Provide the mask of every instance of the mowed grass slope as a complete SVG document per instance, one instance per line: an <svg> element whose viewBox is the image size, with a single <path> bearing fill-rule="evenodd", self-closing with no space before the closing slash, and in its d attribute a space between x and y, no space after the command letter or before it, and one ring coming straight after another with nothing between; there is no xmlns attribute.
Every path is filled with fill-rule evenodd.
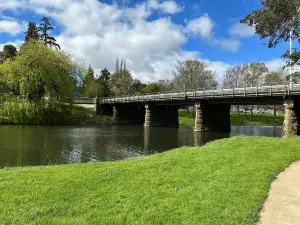
<svg viewBox="0 0 300 225"><path fill-rule="evenodd" d="M212 142L200 148L186 147L160 154L136 159L112 162L55 166L1 169L0 174L0 224L54 224L86 225L99 224L188 224L255 224L258 220L258 216L268 192L271 182L279 172L283 170L293 162L300 159L300 138L293 138L281 139L261 137L235 137Z"/></svg>
<svg viewBox="0 0 300 225"><path fill-rule="evenodd" d="M231 124L234 125L239 125L260 126L265 126L263 125L270 126L282 126L284 117L282 115L278 115L275 119L272 114L260 114L254 113L253 116L252 120L250 120L250 113L245 114L241 112L239 118L237 113L235 112L231 112L230 114ZM179 112L179 121L180 125L194 126L194 120L191 113L188 115L186 110L180 109Z"/></svg>

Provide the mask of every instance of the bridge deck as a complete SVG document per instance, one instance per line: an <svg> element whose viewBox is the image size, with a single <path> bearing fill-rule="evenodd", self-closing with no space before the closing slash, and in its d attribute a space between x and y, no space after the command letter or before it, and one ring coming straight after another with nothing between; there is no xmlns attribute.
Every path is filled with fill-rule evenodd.
<svg viewBox="0 0 300 225"><path fill-rule="evenodd" d="M291 87L288 85L282 85L268 86L252 87L236 88L228 89L204 90L199 90L183 92L169 92L153 94L132 96L117 97L113 97L105 98L100 99L100 104L130 103L147 102L156 102L179 101L183 101L188 100L192 101L204 99L219 99L248 98L279 97L300 95L300 84L295 84Z"/></svg>

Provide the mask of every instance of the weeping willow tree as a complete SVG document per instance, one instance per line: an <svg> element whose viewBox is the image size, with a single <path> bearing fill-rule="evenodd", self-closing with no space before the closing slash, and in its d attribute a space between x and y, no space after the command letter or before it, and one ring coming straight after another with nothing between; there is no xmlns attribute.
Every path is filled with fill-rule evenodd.
<svg viewBox="0 0 300 225"><path fill-rule="evenodd" d="M32 123L36 124L43 123L55 123L58 118L56 113L66 111L70 111L72 107L72 101L76 88L76 75L75 71L78 71L78 66L73 62L69 56L61 51L53 50L44 45L39 41L35 40L31 40L22 46L18 54L13 61L9 59L0 65L0 83L1 107L0 111L1 115L7 117L12 121L18 123Z"/></svg>

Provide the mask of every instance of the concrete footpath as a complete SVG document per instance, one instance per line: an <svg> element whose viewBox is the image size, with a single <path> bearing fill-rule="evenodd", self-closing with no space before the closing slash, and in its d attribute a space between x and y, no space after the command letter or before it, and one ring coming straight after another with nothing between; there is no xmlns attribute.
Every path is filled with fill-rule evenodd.
<svg viewBox="0 0 300 225"><path fill-rule="evenodd" d="M300 160L299 162L294 163L284 171L278 175L277 179L272 182L267 200L265 201L264 208L260 215L260 225L300 225Z"/></svg>

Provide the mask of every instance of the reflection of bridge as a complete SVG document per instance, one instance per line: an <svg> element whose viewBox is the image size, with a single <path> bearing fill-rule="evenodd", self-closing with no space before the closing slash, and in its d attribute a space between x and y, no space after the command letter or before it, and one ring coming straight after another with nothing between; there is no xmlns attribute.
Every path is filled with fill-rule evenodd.
<svg viewBox="0 0 300 225"><path fill-rule="evenodd" d="M285 104L285 110L284 132L286 135L291 133L296 134L300 133L295 124L300 122L300 84L295 84L291 87L288 85L282 85L238 88L209 90L200 90L181 92L171 92L143 95L105 98L92 100L96 105L96 110L97 114L108 115L113 115L113 120L117 123L130 123L143 124L145 126L178 127L178 107L184 105L196 105L195 131L222 131L226 132L230 131L230 105L260 105ZM91 99L86 99L85 102L91 102ZM74 101L79 104L79 99ZM82 103L84 104L83 99L81 99Z"/></svg>

